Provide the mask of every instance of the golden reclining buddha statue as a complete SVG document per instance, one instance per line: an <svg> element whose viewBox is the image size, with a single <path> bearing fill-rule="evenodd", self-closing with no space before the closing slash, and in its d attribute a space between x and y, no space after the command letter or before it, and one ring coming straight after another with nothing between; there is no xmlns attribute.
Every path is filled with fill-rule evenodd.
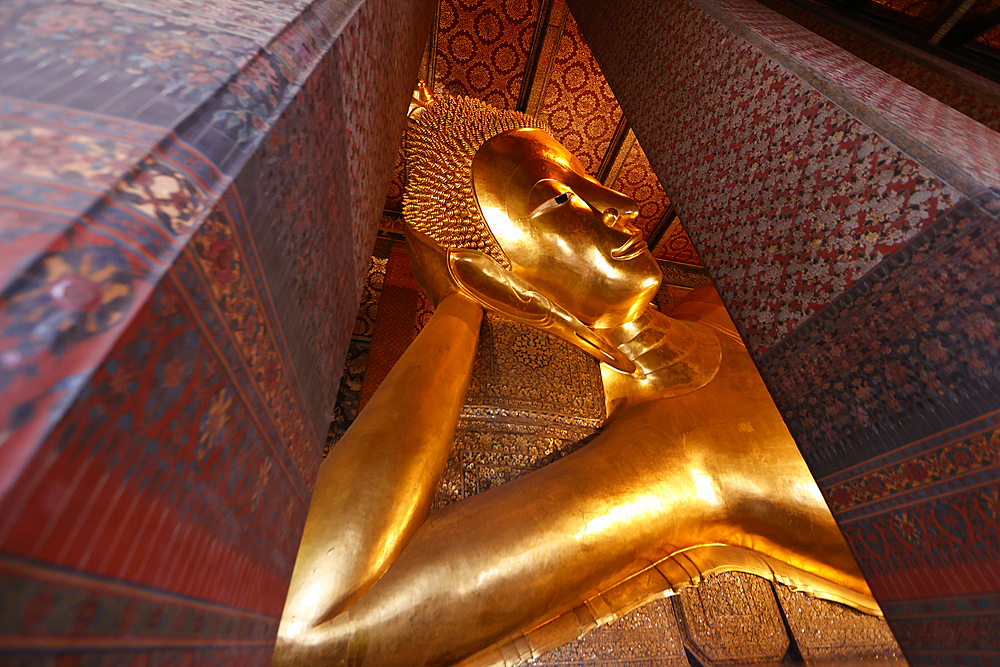
<svg viewBox="0 0 1000 667"><path fill-rule="evenodd" d="M488 107L475 99L456 97L416 106L408 133L405 214L413 271L437 310L320 468L279 631L273 665L514 665L711 573L739 569L872 613L880 613L824 501L714 290L700 287L668 316L648 306L661 281L660 269L633 223L638 214L635 202L588 177L578 160L532 117ZM428 514L449 453L468 386L484 309L560 336L600 360L609 417L594 441L540 470Z"/></svg>

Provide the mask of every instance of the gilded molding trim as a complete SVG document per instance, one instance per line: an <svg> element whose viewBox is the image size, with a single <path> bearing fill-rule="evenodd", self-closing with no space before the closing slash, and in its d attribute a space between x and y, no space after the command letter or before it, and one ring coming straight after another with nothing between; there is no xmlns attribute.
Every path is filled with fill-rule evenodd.
<svg viewBox="0 0 1000 667"><path fill-rule="evenodd" d="M847 604L881 618L881 610L869 598L752 550L728 545L711 544L698 546L676 552L635 575L587 600L583 604L528 631L483 650L458 663L457 667L513 667L538 657L601 626L609 624L647 603L674 595L686 588L696 587L709 577L728 572L739 572L755 575L815 598Z"/></svg>

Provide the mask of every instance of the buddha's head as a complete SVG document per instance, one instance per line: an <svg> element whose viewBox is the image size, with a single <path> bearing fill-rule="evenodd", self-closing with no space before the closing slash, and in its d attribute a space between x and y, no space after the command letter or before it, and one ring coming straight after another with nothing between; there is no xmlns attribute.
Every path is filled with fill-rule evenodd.
<svg viewBox="0 0 1000 667"><path fill-rule="evenodd" d="M411 127L407 149L407 186L403 206L407 223L447 249L478 249L590 327L605 328L627 323L641 314L658 289L661 273L634 223L638 214L636 202L589 177L578 160L536 120L517 112L501 111L471 98L455 97L436 102L417 117Z"/></svg>

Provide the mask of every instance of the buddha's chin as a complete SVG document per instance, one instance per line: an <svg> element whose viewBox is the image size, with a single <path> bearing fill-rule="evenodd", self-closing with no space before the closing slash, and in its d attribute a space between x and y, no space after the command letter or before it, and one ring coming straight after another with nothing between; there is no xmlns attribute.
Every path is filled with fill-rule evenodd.
<svg viewBox="0 0 1000 667"><path fill-rule="evenodd" d="M662 279L662 274L654 259L646 253L649 261L644 263L643 258L631 261L644 265L648 263L649 267L643 266L645 270L631 271L621 287L617 290L609 290L605 293L606 302L602 312L588 323L592 328L599 329L614 328L635 320L643 314L657 293ZM616 292L619 298L611 297Z"/></svg>
<svg viewBox="0 0 1000 667"><path fill-rule="evenodd" d="M624 325L637 319L647 310L658 289L659 280L648 286L639 293L632 293L629 298L621 300L615 303L607 303L602 313L587 323L592 329L610 329Z"/></svg>
<svg viewBox="0 0 1000 667"><path fill-rule="evenodd" d="M623 325L633 321L642 315L651 300L644 298L641 302L637 302L628 306L622 306L621 309L607 312L592 322L589 326L594 329L612 329Z"/></svg>

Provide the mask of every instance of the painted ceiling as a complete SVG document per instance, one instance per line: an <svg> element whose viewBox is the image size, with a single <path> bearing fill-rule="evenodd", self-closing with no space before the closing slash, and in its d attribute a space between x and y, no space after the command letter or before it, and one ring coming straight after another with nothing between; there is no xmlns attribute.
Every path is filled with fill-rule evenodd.
<svg viewBox="0 0 1000 667"><path fill-rule="evenodd" d="M557 139L577 155L592 177L636 200L640 210L639 223L656 258L697 267L702 265L675 211L630 128L629 124L563 0L438 0L435 28L429 39L419 76L432 85L435 94L468 95L485 101L499 108L512 109L540 117L551 127ZM403 165L401 148L382 219L383 232L399 232L403 186Z"/></svg>

